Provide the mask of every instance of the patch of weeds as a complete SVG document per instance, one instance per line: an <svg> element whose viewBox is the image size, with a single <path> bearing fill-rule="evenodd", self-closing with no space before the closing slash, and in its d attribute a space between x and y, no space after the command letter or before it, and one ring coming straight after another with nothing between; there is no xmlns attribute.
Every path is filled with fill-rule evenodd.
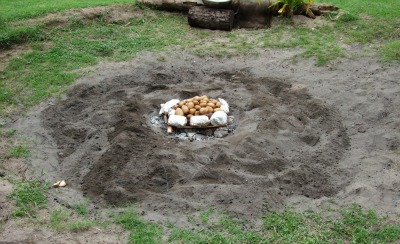
<svg viewBox="0 0 400 244"><path fill-rule="evenodd" d="M0 232L4 231L5 227L5 222L2 220L0 220Z"/></svg>
<svg viewBox="0 0 400 244"><path fill-rule="evenodd" d="M83 218L74 218L72 212L65 208L61 207L51 211L50 216L49 223L49 227L56 230L61 231L81 231L89 229L95 226L96 226L96 222L93 221L89 219Z"/></svg>
<svg viewBox="0 0 400 244"><path fill-rule="evenodd" d="M6 158L28 158L30 154L29 147L25 145L18 145L9 148L6 153Z"/></svg>
<svg viewBox="0 0 400 244"><path fill-rule="evenodd" d="M166 62L167 60L168 59L164 56L162 55L158 57L157 60L161 62Z"/></svg>
<svg viewBox="0 0 400 244"><path fill-rule="evenodd" d="M189 223L193 226L197 225L196 224L196 221L194 216L192 215L188 215L187 218L188 223Z"/></svg>
<svg viewBox="0 0 400 244"><path fill-rule="evenodd" d="M87 219L83 219L79 220L68 223L67 228L70 231L82 231L87 230L95 226L96 225L95 222L92 221Z"/></svg>
<svg viewBox="0 0 400 244"><path fill-rule="evenodd" d="M315 213L301 213L297 212L292 209L288 209L282 213L272 212L263 218L263 226L271 235L268 241L280 243L293 243L291 242L310 243L325 242L329 240L336 242L338 241L337 237L334 233L330 232L328 227L323 222L320 215Z"/></svg>
<svg viewBox="0 0 400 244"><path fill-rule="evenodd" d="M171 242L177 241L181 241L183 243L206 243L208 242L204 242L204 238L201 234L196 232L189 229L183 229L175 228L177 229L173 229L170 235L168 240Z"/></svg>
<svg viewBox="0 0 400 244"><path fill-rule="evenodd" d="M326 217L322 217L320 213L306 212L302 213L289 209L281 213L272 212L263 219L263 227L271 233L270 241L281 243L323 243L327 242L332 243L385 243L399 240L400 236L400 225L390 225L384 222L386 218L378 217L375 211L371 210L364 211L358 205L352 205L341 210L341 217L337 219L333 219Z"/></svg>
<svg viewBox="0 0 400 244"><path fill-rule="evenodd" d="M69 28L72 29L76 29L84 27L84 25L83 21L75 16L73 16L69 18Z"/></svg>
<svg viewBox="0 0 400 244"><path fill-rule="evenodd" d="M35 41L43 39L43 28L39 26L30 26L12 27L5 26L0 33L0 49L4 49L9 48L13 45L16 44L20 44L28 42Z"/></svg>
<svg viewBox="0 0 400 244"><path fill-rule="evenodd" d="M89 211L88 212L87 204L85 203L76 203L72 205L72 209L74 209L77 214L81 216L85 216L88 215Z"/></svg>
<svg viewBox="0 0 400 244"><path fill-rule="evenodd" d="M16 132L16 130L14 129L2 130L1 128L0 133L0 137L3 138L10 138L14 136Z"/></svg>
<svg viewBox="0 0 400 244"><path fill-rule="evenodd" d="M354 21L359 20L359 17L353 14L349 13L344 13L343 15L339 16L339 19L338 17L337 21L342 22L350 22Z"/></svg>
<svg viewBox="0 0 400 244"><path fill-rule="evenodd" d="M53 210L52 210L50 214L49 225L52 229L59 230L64 230L65 228L65 226L69 219L71 215L71 212L68 210L64 208L61 207Z"/></svg>
<svg viewBox="0 0 400 244"><path fill-rule="evenodd" d="M0 15L0 30L5 28L6 26L6 22L4 18Z"/></svg>
<svg viewBox="0 0 400 244"><path fill-rule="evenodd" d="M214 213L214 210L211 208L210 208L206 211L200 212L200 215L199 216L202 223L202 224L206 224L208 223L210 219L210 215Z"/></svg>
<svg viewBox="0 0 400 244"><path fill-rule="evenodd" d="M280 25L272 28L265 33L263 35L260 39L264 47L283 48L292 48L301 47L303 51L297 56L308 58L316 57L316 65L321 66L327 64L328 62L345 56L343 51L337 43L333 28L329 26L324 26L319 28L311 29L307 27L303 27L299 26L294 28Z"/></svg>
<svg viewBox="0 0 400 244"><path fill-rule="evenodd" d="M46 207L47 201L46 192L49 187L47 183L44 183L37 180L30 181L18 181L14 182L14 188L12 193L8 196L15 200L15 202L17 209L13 211L12 216L24 216L33 217L38 209Z"/></svg>
<svg viewBox="0 0 400 244"><path fill-rule="evenodd" d="M341 217L337 218L329 217L336 215L337 211L332 211L320 213L308 211L300 212L290 208L280 213L276 212L270 212L261 218L262 222L262 226L256 226L245 220L235 218L223 213L216 211L212 213L212 217L208 216L209 211L200 213L199 217L194 219L193 222L197 223L194 227L186 228L172 228L168 239L170 242L187 243L383 243L394 242L400 240L400 224L389 224L387 219L380 217L372 210L362 210L358 205L351 205L340 210ZM199 221L204 218L204 214L207 214L206 221Z"/></svg>
<svg viewBox="0 0 400 244"><path fill-rule="evenodd" d="M394 40L385 44L381 51L381 55L383 56L385 61L400 61L400 40Z"/></svg>
<svg viewBox="0 0 400 244"><path fill-rule="evenodd" d="M209 209L209 210L199 213L199 219L194 219L194 223L200 222L203 224L196 224L195 230L183 228L176 228L172 229L169 239L170 242L180 241L184 243L262 243L265 238L261 233L257 233L256 228L246 221L231 217L229 215Z"/></svg>
<svg viewBox="0 0 400 244"><path fill-rule="evenodd" d="M114 217L117 224L121 224L123 228L124 228L132 232L129 234L129 243L161 243L161 240L163 232L163 228L157 224L149 223L143 220L136 211L130 208L128 208L120 214L115 215Z"/></svg>
<svg viewBox="0 0 400 244"><path fill-rule="evenodd" d="M341 210L342 219L333 223L334 231L341 235L343 239L344 238L351 237L347 239L353 243L384 243L393 242L400 239L400 224L391 225L384 222L388 219L381 217L379 217L374 210L363 211L359 205L353 204Z"/></svg>

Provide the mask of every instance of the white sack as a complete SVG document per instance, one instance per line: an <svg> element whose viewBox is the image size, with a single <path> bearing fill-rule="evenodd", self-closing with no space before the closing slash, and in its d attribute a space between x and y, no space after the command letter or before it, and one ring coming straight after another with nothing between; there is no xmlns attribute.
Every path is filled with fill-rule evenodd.
<svg viewBox="0 0 400 244"><path fill-rule="evenodd" d="M173 99L169 101L164 104L160 110L159 114L161 115L165 114L166 116L175 104L176 105L181 101L177 99Z"/></svg>
<svg viewBox="0 0 400 244"><path fill-rule="evenodd" d="M171 115L170 117L169 115L168 123L169 125L177 127L180 126L185 126L187 123L187 118L185 116L175 115Z"/></svg>
<svg viewBox="0 0 400 244"><path fill-rule="evenodd" d="M229 112L229 106L227 102L223 99L222 98L218 98L218 99L221 104L221 108L227 115Z"/></svg>
<svg viewBox="0 0 400 244"><path fill-rule="evenodd" d="M168 116L175 115L176 110L171 108L168 113Z"/></svg>
<svg viewBox="0 0 400 244"><path fill-rule="evenodd" d="M212 114L210 121L213 126L219 125L223 125L227 124L228 119L227 114L223 111L218 111Z"/></svg>
<svg viewBox="0 0 400 244"><path fill-rule="evenodd" d="M202 115L198 116L192 116L190 119L190 125L193 126L197 126L201 127L208 126L210 124L210 120L209 120L208 116Z"/></svg>

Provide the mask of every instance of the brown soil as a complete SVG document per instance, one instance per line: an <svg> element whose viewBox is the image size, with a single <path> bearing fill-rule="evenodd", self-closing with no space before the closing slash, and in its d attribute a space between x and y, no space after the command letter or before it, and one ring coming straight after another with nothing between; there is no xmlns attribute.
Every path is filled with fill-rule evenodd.
<svg viewBox="0 0 400 244"><path fill-rule="evenodd" d="M28 136L36 139L36 150L31 160L31 169L44 170L51 180L67 179L68 187L57 192L58 201L73 203L84 194L91 198L93 206L101 207L137 203L147 219L161 221L174 219L183 224L187 214L212 206L249 219L256 218L267 208L279 210L290 204L302 209L316 209L325 204L338 207L355 202L362 206L375 208L381 213L394 216L398 211L400 184L400 149L399 112L396 108L400 105L398 77L400 73L397 67L383 66L369 58L349 60L327 67L316 68L311 62L293 64L286 59L294 55L294 51L280 52L268 51L255 58L203 59L184 54L169 54L166 62L157 61L157 54L144 54L131 62L99 64L93 73L79 80L64 99L43 104L13 125ZM151 123L161 103L173 98L184 98L200 94L224 98L230 103L237 128L225 138L192 142L167 135L164 129Z"/></svg>
<svg viewBox="0 0 400 244"><path fill-rule="evenodd" d="M183 64L175 67L156 67L148 65L137 70L132 70L132 74L103 79L99 84L81 84L72 89L67 98L44 111L42 119L44 127L49 129L60 150L60 163L72 187L82 188L83 192L97 201L115 205L139 201L147 208L163 212L179 214L191 212L197 208L209 205L247 215L258 216L267 203L270 208L282 208L287 197L297 193L314 199L334 195L349 181L341 176L346 174L336 166L349 144L348 138L337 110L309 96L304 89L292 89L291 85L278 79L252 77L247 71L237 72L221 70L207 74L188 65ZM223 139L200 142L195 142L167 137L164 129L152 126L150 118L158 112L161 103L173 98L186 98L201 94L225 98L231 105L237 126L235 133Z"/></svg>
<svg viewBox="0 0 400 244"><path fill-rule="evenodd" d="M281 209L289 204L304 208L313 208L329 203L337 206L357 202L366 207L373 207L386 214L396 213L399 195L399 149L398 112L394 109L400 102L396 78L400 72L394 67L384 67L369 59L350 61L330 67L318 68L309 63L291 64L285 58L295 53L268 53L255 59L204 59L178 54L165 62L160 62L151 54L143 55L130 63L100 64L97 72L80 80L63 100L41 106L25 120L17 121L16 126L38 136L40 143L38 157L32 161L36 168L43 168L54 179L65 178L75 193L69 193L66 201L73 199L70 194L83 194L90 197L95 205L108 206L135 202L154 219L179 218L196 210L211 206L250 218L258 216L266 208ZM184 98L201 94L224 98L230 103L237 127L235 131L225 138L193 142L166 135L165 130L152 124L151 120L158 112L159 104L173 98Z"/></svg>
<svg viewBox="0 0 400 244"><path fill-rule="evenodd" d="M101 19L108 23L124 23L128 24L130 20L134 20L143 16L143 11L133 5L124 5L118 6L104 6L84 8L61 11L61 12L50 13L40 17L26 20L20 22L16 22L16 25L22 24L26 25L30 25L43 24L47 27L51 27L58 26L65 24L72 20L79 20L85 22Z"/></svg>

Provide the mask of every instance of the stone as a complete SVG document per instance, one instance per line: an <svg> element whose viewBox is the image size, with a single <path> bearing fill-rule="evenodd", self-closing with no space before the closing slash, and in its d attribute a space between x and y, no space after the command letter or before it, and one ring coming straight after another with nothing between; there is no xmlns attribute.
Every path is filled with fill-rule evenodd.
<svg viewBox="0 0 400 244"><path fill-rule="evenodd" d="M223 138L227 136L228 136L229 132L225 129L220 128L220 129L215 130L214 133L214 137L217 138Z"/></svg>

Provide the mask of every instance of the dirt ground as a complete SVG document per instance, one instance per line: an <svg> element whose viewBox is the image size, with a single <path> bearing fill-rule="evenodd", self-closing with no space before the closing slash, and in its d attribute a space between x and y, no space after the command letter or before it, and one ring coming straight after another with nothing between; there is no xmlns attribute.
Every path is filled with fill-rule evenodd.
<svg viewBox="0 0 400 244"><path fill-rule="evenodd" d="M355 202L366 208L376 208L379 213L394 216L399 212L400 190L400 95L400 69L396 66L383 65L370 58L347 60L325 67L316 67L311 59L295 63L287 59L295 55L295 51L266 51L257 57L213 58L201 58L182 53L169 53L166 61L157 61L157 55L146 53L128 62L98 64L92 73L80 79L63 99L47 101L31 111L27 116L16 121L13 126L32 140L33 157L29 160L30 168L38 172L43 169L47 177L53 180L65 179L69 186L57 193L58 199L71 204L84 196L92 199L92 207L120 206L129 203L137 203L145 218L155 221L175 220L183 223L187 214L211 207L253 220L267 209L280 210L289 205L302 209L317 209L326 205L338 207ZM184 98L204 94L225 99L230 103L236 129L226 137L194 142L166 134L165 129L154 123L161 103L174 98Z"/></svg>

